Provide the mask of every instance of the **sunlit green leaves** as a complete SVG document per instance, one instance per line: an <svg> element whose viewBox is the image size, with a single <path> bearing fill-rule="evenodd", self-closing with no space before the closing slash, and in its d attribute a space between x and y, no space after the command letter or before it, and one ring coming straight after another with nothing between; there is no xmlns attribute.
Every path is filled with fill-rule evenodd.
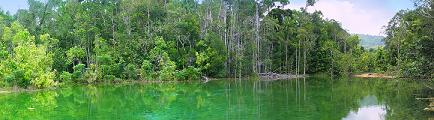
<svg viewBox="0 0 434 120"><path fill-rule="evenodd" d="M67 60L67 64L72 64L74 62L80 62L78 63L82 62L80 60L85 57L85 53L84 49L83 49L79 47L76 46L71 48L66 52Z"/></svg>
<svg viewBox="0 0 434 120"><path fill-rule="evenodd" d="M140 70L141 78L141 79L146 80L150 80L154 77L152 75L155 73L153 69L153 66L151 62L147 60L143 60L142 65Z"/></svg>
<svg viewBox="0 0 434 120"><path fill-rule="evenodd" d="M51 68L53 62L51 53L47 52L47 48L45 44L37 45L35 42L35 37L29 34L29 32L16 22L12 24L11 28L5 28L6 31L2 38L6 40L11 39L14 45L11 52L6 60L0 62L0 71L4 72L2 76L6 76L3 79L13 85L17 85L25 87L31 84L32 85L39 88L49 87L55 85L54 78L54 73Z"/></svg>

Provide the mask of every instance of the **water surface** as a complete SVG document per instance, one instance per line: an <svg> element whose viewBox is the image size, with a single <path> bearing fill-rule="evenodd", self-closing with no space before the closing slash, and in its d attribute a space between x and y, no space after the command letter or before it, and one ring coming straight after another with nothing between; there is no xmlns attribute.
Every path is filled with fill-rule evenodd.
<svg viewBox="0 0 434 120"><path fill-rule="evenodd" d="M57 119L61 120L74 119L86 120L103 119L120 119L173 120L184 119L213 120L246 119L250 120L261 119L286 120L298 120L302 119L311 120L365 120L388 119L394 120L401 119L409 120L414 119L424 119L433 118L433 114L421 110L428 104L414 99L422 92L423 83L410 80L353 79L334 80L327 78L305 78L307 79L274 81L230 80L211 81L205 84L197 82L189 83L143 84L119 85L101 85L93 86L87 85L66 87L56 90L49 90L27 93L0 94L0 119Z"/></svg>

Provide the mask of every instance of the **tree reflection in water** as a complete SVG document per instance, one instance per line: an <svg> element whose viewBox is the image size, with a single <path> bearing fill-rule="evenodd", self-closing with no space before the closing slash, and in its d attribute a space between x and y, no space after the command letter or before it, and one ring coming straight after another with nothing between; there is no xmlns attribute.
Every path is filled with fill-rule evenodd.
<svg viewBox="0 0 434 120"><path fill-rule="evenodd" d="M0 119L384 119L423 119L433 115L421 110L427 105L422 101L416 101L415 97L419 96L424 83L411 80L348 79L331 80L330 78L321 78L311 77L313 78L275 81L245 80L227 80L211 81L205 84L197 82L186 83L142 84L108 85L92 85L64 87L58 90L46 90L37 92L4 94L0 95Z"/></svg>

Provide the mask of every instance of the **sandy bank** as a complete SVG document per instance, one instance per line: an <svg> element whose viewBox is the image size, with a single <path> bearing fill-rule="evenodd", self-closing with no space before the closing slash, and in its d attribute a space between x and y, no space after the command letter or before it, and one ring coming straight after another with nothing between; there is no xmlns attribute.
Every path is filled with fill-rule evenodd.
<svg viewBox="0 0 434 120"><path fill-rule="evenodd" d="M377 73L365 73L363 74L352 75L355 77L362 78L395 78L395 76L390 76L385 74Z"/></svg>

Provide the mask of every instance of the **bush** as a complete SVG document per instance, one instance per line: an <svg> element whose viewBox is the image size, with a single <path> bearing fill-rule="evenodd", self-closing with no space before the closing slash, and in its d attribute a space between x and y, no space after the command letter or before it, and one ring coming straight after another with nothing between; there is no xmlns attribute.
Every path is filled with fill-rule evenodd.
<svg viewBox="0 0 434 120"><path fill-rule="evenodd" d="M90 64L90 66L87 71L83 73L83 79L85 79L87 83L92 83L96 81L98 77L96 71L95 73L96 67L94 64Z"/></svg>
<svg viewBox="0 0 434 120"><path fill-rule="evenodd" d="M96 81L97 79L97 74L94 72L92 71L88 71L84 73L83 77L86 81L88 83L92 83Z"/></svg>
<svg viewBox="0 0 434 120"><path fill-rule="evenodd" d="M113 75L105 75L104 78L105 81L113 81L117 78Z"/></svg>
<svg viewBox="0 0 434 120"><path fill-rule="evenodd" d="M68 82L72 81L72 74L68 72L64 71L60 74L59 78L61 81L62 82Z"/></svg>
<svg viewBox="0 0 434 120"><path fill-rule="evenodd" d="M56 85L55 84L55 82L53 80L55 76L54 72L47 72L49 73L42 74L39 76L34 79L36 80L32 80L31 83L37 87L40 88L44 88L52 86Z"/></svg>
<svg viewBox="0 0 434 120"><path fill-rule="evenodd" d="M200 79L200 74L201 76L200 70L197 68L195 68L191 66L189 66L189 67L180 71L177 71L175 75L176 79L179 80L196 80Z"/></svg>
<svg viewBox="0 0 434 120"><path fill-rule="evenodd" d="M147 60L143 60L142 65L140 71L141 77L140 75L141 79L145 80L149 80L153 78L152 76L153 72L153 68L151 62Z"/></svg>
<svg viewBox="0 0 434 120"><path fill-rule="evenodd" d="M83 74L85 70L85 65L83 64L77 64L77 65L73 67L74 72L72 74L72 78L74 81L78 81L83 79Z"/></svg>
<svg viewBox="0 0 434 120"><path fill-rule="evenodd" d="M159 72L160 73L159 76L159 80L165 80L169 81L176 80L174 75L176 71L176 64L172 61L170 59L167 53L165 52L164 52L161 60L159 61L159 65L161 69Z"/></svg>
<svg viewBox="0 0 434 120"><path fill-rule="evenodd" d="M138 79L138 73L136 67L136 65L130 63L130 64L127 65L124 69L124 78L128 79L132 79L134 80Z"/></svg>
<svg viewBox="0 0 434 120"><path fill-rule="evenodd" d="M26 86L30 85L30 80L26 79L25 76L24 71L22 70L14 70L12 73L12 74L5 76L4 80L9 84L7 85L17 85L21 87L28 87Z"/></svg>

